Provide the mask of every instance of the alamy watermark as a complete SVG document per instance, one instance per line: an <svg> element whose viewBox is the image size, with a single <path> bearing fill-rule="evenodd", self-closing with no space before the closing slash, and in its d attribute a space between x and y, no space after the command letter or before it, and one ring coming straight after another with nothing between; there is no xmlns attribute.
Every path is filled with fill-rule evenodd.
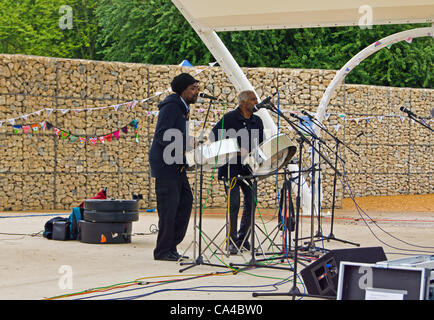
<svg viewBox="0 0 434 320"><path fill-rule="evenodd" d="M163 151L163 160L166 165L179 164L184 164L184 152L192 150L194 147L191 142L193 139L188 132L185 136L182 131L175 128L166 130L163 134L162 140L168 143ZM249 152L258 148L260 140L260 129L252 129L249 131L244 128L239 130L231 129L218 129L215 135L212 131L209 135L208 140L205 146L209 146L212 143L227 139L236 139L242 156L246 156L245 152ZM230 164L236 164L238 160L238 157L234 157L228 160ZM224 147L222 147L221 154L225 153Z"/></svg>
<svg viewBox="0 0 434 320"><path fill-rule="evenodd" d="M67 5L62 5L59 9L59 14L63 15L59 18L58 24L60 29L64 30L67 29L71 30L73 27L73 10L71 6Z"/></svg>
<svg viewBox="0 0 434 320"><path fill-rule="evenodd" d="M63 290L72 289L73 289L73 274L72 267L69 265L61 265L58 270L58 273L61 274L61 275L58 281L58 287Z"/></svg>
<svg viewBox="0 0 434 320"><path fill-rule="evenodd" d="M363 5L359 7L358 13L363 15L359 18L358 25L362 30L367 29L372 29L373 23L373 8L369 5Z"/></svg>

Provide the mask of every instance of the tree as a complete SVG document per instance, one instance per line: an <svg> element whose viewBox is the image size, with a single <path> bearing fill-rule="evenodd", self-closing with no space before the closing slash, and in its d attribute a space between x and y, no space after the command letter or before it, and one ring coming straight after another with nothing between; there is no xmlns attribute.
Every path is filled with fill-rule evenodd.
<svg viewBox="0 0 434 320"><path fill-rule="evenodd" d="M189 24L170 1L164 0L151 0L147 1L133 0L101 0L96 10L96 16L98 20L100 29L98 37L99 52L105 59L128 62L137 62L155 64L177 64L186 58L194 64L203 63L211 59L211 55Z"/></svg>
<svg viewBox="0 0 434 320"><path fill-rule="evenodd" d="M42 1L34 0L1 0L0 5L0 52L31 55L75 58L76 57L91 59L95 58L95 39L97 23L93 23L93 9L97 0L46 0ZM72 15L71 25L65 28L63 19L67 11L60 11L62 7L71 9L68 13Z"/></svg>
<svg viewBox="0 0 434 320"><path fill-rule="evenodd" d="M98 36L99 52L104 59L111 60L157 64L177 64L185 58L194 64L206 64L214 59L192 28L170 0L152 0L148 1L130 0L102 0L96 10L96 16L99 22L100 31ZM218 34L241 67L270 67L339 69L357 53L370 44L388 35L412 28L426 26L430 24L417 25L384 25L362 30L357 27L342 27L278 30L264 30L229 32L222 32ZM414 39L413 44L403 43L396 44L390 49L384 49L365 60L346 78L347 83L354 83L399 86L422 87L434 87L431 69L433 53L432 38Z"/></svg>
<svg viewBox="0 0 434 320"><path fill-rule="evenodd" d="M170 0L1 0L0 5L0 52L33 55L156 64L178 64L185 59L196 65L205 65L215 59L183 16ZM218 34L241 67L277 67L292 68L339 69L357 53L370 44L388 35L412 28L429 26L429 23L415 25L384 25L362 30L357 27L341 27L277 30L263 30L228 32L222 32ZM346 77L346 83L373 84L377 85L433 88L432 63L434 50L432 37L417 38L411 43L402 42L394 45L389 49L383 49L366 59ZM61 28L65 13L58 10L64 5L72 9L72 28Z"/></svg>

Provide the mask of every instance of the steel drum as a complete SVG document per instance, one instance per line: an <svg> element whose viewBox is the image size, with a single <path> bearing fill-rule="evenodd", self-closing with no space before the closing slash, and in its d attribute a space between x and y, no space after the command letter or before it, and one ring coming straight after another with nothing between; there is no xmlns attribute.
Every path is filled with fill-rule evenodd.
<svg viewBox="0 0 434 320"><path fill-rule="evenodd" d="M225 139L217 141L211 143L203 144L192 150L186 152L186 159L188 166L187 171L191 171L195 169L196 165L202 165L203 171L213 171L214 169L224 165L233 157L237 155L240 151L237 141L234 137L230 139Z"/></svg>
<svg viewBox="0 0 434 320"><path fill-rule="evenodd" d="M286 134L278 134L263 142L244 159L243 164L248 166L252 174L257 176L268 175L283 167L290 161L296 152L297 149Z"/></svg>

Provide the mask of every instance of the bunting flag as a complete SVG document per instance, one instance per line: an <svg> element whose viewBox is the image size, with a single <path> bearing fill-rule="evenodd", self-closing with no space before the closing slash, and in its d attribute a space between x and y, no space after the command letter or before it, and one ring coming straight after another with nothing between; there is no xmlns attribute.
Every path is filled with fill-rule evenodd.
<svg viewBox="0 0 434 320"><path fill-rule="evenodd" d="M29 125L26 125L22 126L22 129L24 133L25 134L29 133L30 127Z"/></svg>
<svg viewBox="0 0 434 320"><path fill-rule="evenodd" d="M60 137L63 141L65 139L71 134L65 131L61 130Z"/></svg>
<svg viewBox="0 0 434 320"><path fill-rule="evenodd" d="M47 116L49 116L54 112L59 112L63 115L67 114L70 110L77 114L79 112L84 111L91 112L94 110L113 109L117 112L121 107L125 107L129 110L137 106L138 103L143 103L155 98L163 94L172 92L171 86L164 91L157 91L151 96L147 98L140 100L134 100L114 105L100 107L84 108L80 109L76 108L61 108L57 109L51 108L44 108L37 111L14 118L6 119L0 119L0 127L7 121L13 126L16 120L21 118L22 119L27 120L28 116L35 115L41 116L41 112L45 111ZM195 73L192 75L195 76L215 66L218 62L212 62L207 65L209 66L195 68ZM158 115L158 111L147 111L154 116ZM181 64L189 64L188 60L184 60Z"/></svg>
<svg viewBox="0 0 434 320"><path fill-rule="evenodd" d="M78 139L78 137L74 135L70 135L69 138L70 142L73 143Z"/></svg>
<svg viewBox="0 0 434 320"><path fill-rule="evenodd" d="M56 135L62 140L67 140L74 144L75 140L80 142L80 144L84 144L89 141L94 145L98 142L100 142L103 144L106 142L111 142L113 137L118 141L120 132L128 133L128 125L134 128L135 141L138 143L139 141L138 126L138 122L135 118L131 122L119 129L111 133L87 139L84 137L72 134L65 130L56 127L46 121L42 121L41 123L35 123L27 125L13 125L13 129L14 133L18 134L21 132L25 134L32 133L37 133L41 129L44 131L53 129Z"/></svg>
<svg viewBox="0 0 434 320"><path fill-rule="evenodd" d="M120 130L116 130L118 131L113 132L113 135L118 141L119 137Z"/></svg>

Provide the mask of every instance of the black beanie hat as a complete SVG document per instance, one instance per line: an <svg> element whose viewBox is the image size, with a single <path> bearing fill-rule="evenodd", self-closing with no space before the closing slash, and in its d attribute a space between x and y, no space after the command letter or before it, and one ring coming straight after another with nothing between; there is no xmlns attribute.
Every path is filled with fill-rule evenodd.
<svg viewBox="0 0 434 320"><path fill-rule="evenodd" d="M171 87L173 91L179 94L180 94L190 85L196 83L200 82L199 81L193 78L190 74L186 73L182 73L176 76L175 76L171 83Z"/></svg>

